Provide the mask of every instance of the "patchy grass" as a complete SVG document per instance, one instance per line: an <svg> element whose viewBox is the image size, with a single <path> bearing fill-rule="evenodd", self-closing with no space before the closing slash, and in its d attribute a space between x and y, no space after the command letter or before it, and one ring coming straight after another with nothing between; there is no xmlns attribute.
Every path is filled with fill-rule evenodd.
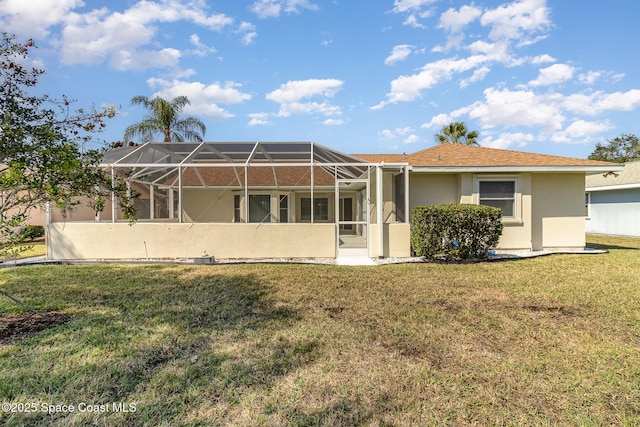
<svg viewBox="0 0 640 427"><path fill-rule="evenodd" d="M242 425L252 426L301 425L639 425L640 419L640 241L589 236L589 243L611 247L610 253L599 255L556 255L520 261L456 265L416 264L361 267L306 265L146 266L49 266L12 268L0 271L0 287L45 312L65 313L65 322L27 336L0 342L0 402L37 403L38 411L30 413L0 413L0 423L8 425ZM42 404L77 405L74 412L43 414ZM9 319L19 315L20 307L0 299L0 311ZM79 404L108 404L109 412L79 412Z"/></svg>
<svg viewBox="0 0 640 427"><path fill-rule="evenodd" d="M12 253L0 257L0 262L4 261L30 257L45 255L46 253L46 246L44 241L40 240L20 245L15 248Z"/></svg>

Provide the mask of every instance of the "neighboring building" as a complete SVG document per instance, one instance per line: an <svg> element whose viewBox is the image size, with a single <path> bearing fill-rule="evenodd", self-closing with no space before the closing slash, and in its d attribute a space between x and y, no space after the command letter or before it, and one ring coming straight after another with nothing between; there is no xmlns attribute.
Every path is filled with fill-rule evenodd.
<svg viewBox="0 0 640 427"><path fill-rule="evenodd" d="M583 249L585 242L584 207L584 175L623 170L621 166L611 163L461 145L443 144L408 155L348 155L313 143L148 143L138 147L123 147L107 153L103 166L115 174L127 176L132 188L140 193L138 222L132 225L122 220L116 206L109 206L98 218L87 212L72 213L63 221L50 223L48 257L55 259L104 259L187 258L208 255L218 258L331 258L339 256L410 257L410 211L415 205L448 203L470 203L493 205L503 210L505 228L499 243L499 250Z"/></svg>
<svg viewBox="0 0 640 427"><path fill-rule="evenodd" d="M640 161L626 163L622 172L611 172L588 176L585 181L586 193L586 233L640 237Z"/></svg>

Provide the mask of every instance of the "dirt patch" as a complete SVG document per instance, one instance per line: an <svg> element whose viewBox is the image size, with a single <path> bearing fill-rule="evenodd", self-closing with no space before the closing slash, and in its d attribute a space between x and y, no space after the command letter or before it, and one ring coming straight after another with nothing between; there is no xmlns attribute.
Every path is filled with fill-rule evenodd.
<svg viewBox="0 0 640 427"><path fill-rule="evenodd" d="M521 308L527 311L535 313L547 313L551 315L564 316L571 316L571 317L580 315L579 310L573 307L561 306L553 306L531 305L526 305Z"/></svg>
<svg viewBox="0 0 640 427"><path fill-rule="evenodd" d="M48 312L36 312L38 313L27 312L19 314L5 315L0 316L0 344L13 342L24 338L31 337L44 330L50 328L66 323L71 319L71 315L58 311L50 311Z"/></svg>
<svg viewBox="0 0 640 427"><path fill-rule="evenodd" d="M332 306L334 307L323 307L324 310L328 313L330 318L334 318L335 319L343 317L342 314L344 310L344 307L336 306Z"/></svg>

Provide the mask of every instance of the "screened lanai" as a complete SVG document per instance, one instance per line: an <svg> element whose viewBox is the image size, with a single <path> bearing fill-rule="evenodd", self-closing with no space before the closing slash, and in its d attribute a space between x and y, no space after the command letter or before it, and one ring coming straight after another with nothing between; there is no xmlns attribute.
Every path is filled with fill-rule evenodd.
<svg viewBox="0 0 640 427"><path fill-rule="evenodd" d="M169 245L180 247L173 256L195 252L179 242L195 240L203 252L220 257L272 256L331 257L348 254L383 256L387 232L377 233L386 224L406 223L408 207L408 166L404 164L387 165L368 162L312 142L228 142L168 143L152 142L137 146L119 148L105 153L102 166L115 176L125 177L131 189L139 195L136 201L138 219L135 226L123 230L129 240L134 229L148 230L161 224L154 232L175 235ZM92 219L94 223L107 224L119 229L124 223L114 197L108 209ZM167 256L170 251L160 248L162 237L142 234L137 245L148 258L151 251Z"/></svg>

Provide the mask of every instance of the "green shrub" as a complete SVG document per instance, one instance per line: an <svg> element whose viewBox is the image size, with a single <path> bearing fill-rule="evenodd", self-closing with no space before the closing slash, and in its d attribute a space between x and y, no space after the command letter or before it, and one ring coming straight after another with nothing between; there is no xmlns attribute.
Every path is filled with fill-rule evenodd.
<svg viewBox="0 0 640 427"><path fill-rule="evenodd" d="M45 232L43 226L35 225L27 225L24 229L22 233L22 238L25 240L33 240L40 237L43 237Z"/></svg>
<svg viewBox="0 0 640 427"><path fill-rule="evenodd" d="M502 214L500 209L488 206L465 204L442 204L444 205L415 206L412 211L411 240L412 248L416 255L432 259L463 260L488 258L490 248L495 247L501 235L503 227L501 220Z"/></svg>

